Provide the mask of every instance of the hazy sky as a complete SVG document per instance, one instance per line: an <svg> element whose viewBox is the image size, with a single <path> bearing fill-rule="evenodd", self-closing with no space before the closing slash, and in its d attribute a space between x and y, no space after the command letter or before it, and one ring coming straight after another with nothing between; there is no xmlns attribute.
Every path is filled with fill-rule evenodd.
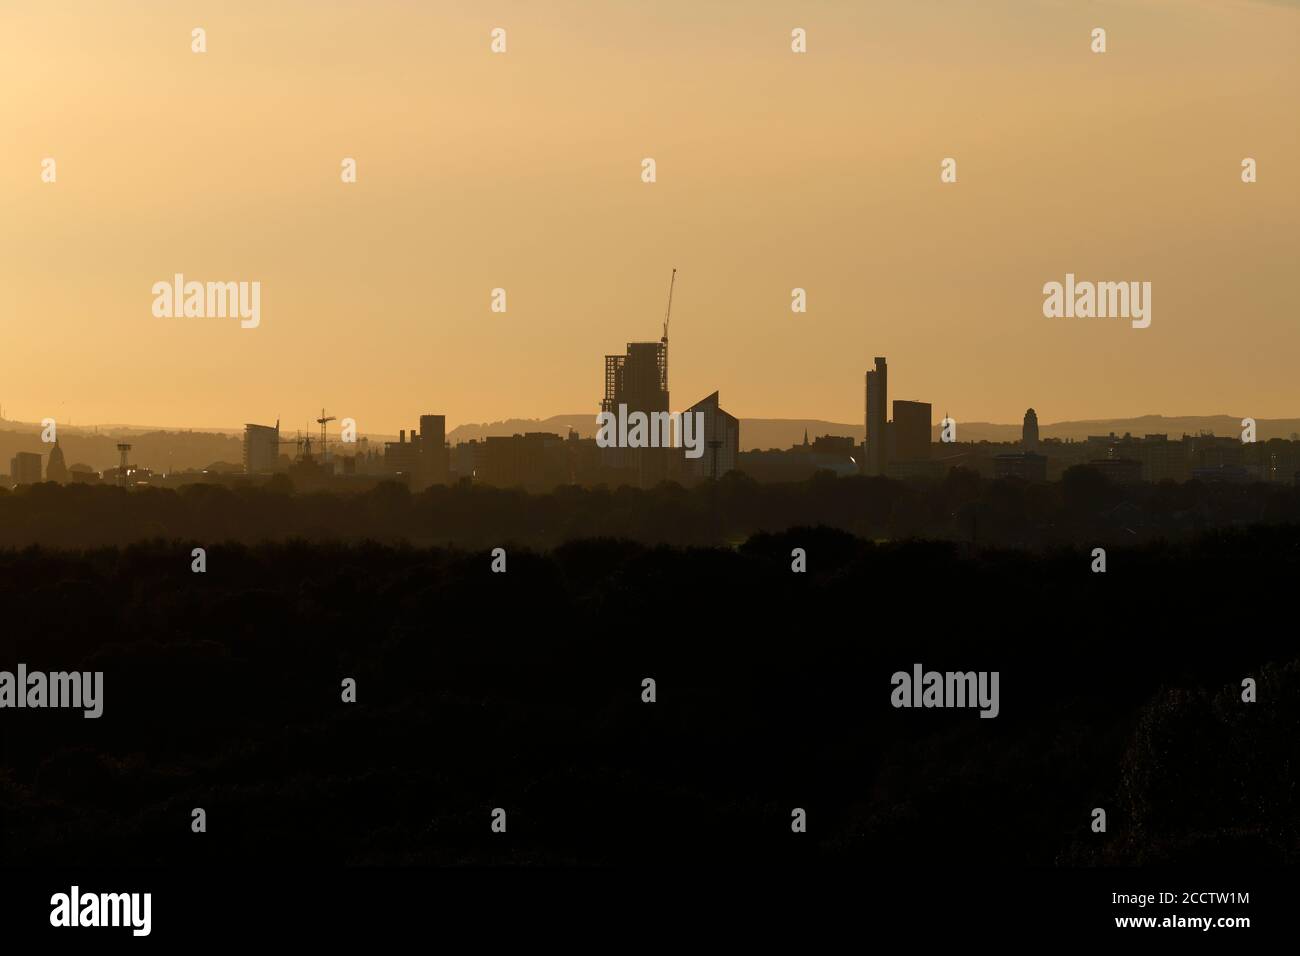
<svg viewBox="0 0 1300 956"><path fill-rule="evenodd" d="M717 390L735 416L863 419L863 375L875 354L889 357L891 397L927 400L958 419L1016 422L1031 404L1043 421L1152 413L1299 416L1300 6L1247 0L941 2L924 0L603 0L528 2L2 0L0 11L0 399L9 418L211 426L274 421L303 428L322 406L372 432L413 426L421 413L446 413L448 424L598 410L605 354L659 335L671 268L679 268L670 339L670 385L675 409ZM1070 272L1082 279L1152 281L1152 325L1139 331L1122 320L1044 319L1042 286ZM151 286L181 271L188 279L261 282L261 327L220 319L155 319ZM957 159L958 183L940 184L939 162ZM492 288L507 289L508 313L488 311ZM807 289L808 313L790 312L791 288ZM489 32L506 28L508 53L492 55ZM358 183L340 182L342 158L358 160ZM807 29L808 53L790 52L792 28ZM1260 181L1243 185L1239 164L1256 158ZM1106 28L1108 53L1090 53L1090 32ZM206 29L208 53L191 53L191 29ZM656 159L658 182L641 183L642 158ZM57 183L40 182L43 158L57 160Z"/></svg>

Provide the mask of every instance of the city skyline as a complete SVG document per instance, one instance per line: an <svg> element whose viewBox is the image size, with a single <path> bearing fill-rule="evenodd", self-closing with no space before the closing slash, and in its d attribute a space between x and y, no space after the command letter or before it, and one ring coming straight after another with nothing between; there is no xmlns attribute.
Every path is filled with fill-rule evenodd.
<svg viewBox="0 0 1300 956"><path fill-rule="evenodd" d="M790 912L805 942L834 913L874 917L886 937L1117 938L1139 929L1287 931L1286 885L1300 859L1300 667L1286 599L1300 570L1300 189L1300 0L493 0L492 4L405 0L8 0L0 4L0 575L9 596L0 641L0 860L14 875L0 918L16 940L71 928L102 938L348 938L371 947L463 923L473 937L516 923L532 937L618 939L670 916L772 938L770 912ZM662 879L685 869L703 874L700 892ZM531 922L495 873L539 907Z"/></svg>
<svg viewBox="0 0 1300 956"><path fill-rule="evenodd" d="M1222 426L1225 434L1239 432L1242 415L1221 412L1201 414L1143 414L1046 420L1040 425L1044 432L1069 430L1084 434L1081 428L1123 426L1127 423L1155 422L1159 427L1182 429L1189 435L1203 430L1219 434L1215 426ZM154 432L241 435L249 424L264 425L264 422L201 426L186 423L174 424L157 421L98 421L86 423L56 420L59 428L73 434L86 435L102 431L106 435L121 432ZM582 428L595 432L599 427L599 412L591 414L559 412L540 416L512 415L496 420L476 419L447 425L448 436L461 429L495 435L494 426L518 427L561 421L577 428L573 419L580 419ZM863 423L793 415L766 417L742 415L739 419L744 422L786 425L795 428L811 427L815 424L838 428L856 433L864 428ZM985 429L1021 429L1025 408L1011 421L966 420L951 416L960 428L964 425L981 429L976 441L998 441L983 434ZM1268 437L1291 438L1290 432L1300 430L1299 413L1291 416L1254 418L1263 431L1271 426L1286 430ZM315 434L319 427L308 412L299 424L296 419L281 419L281 434ZM0 414L0 432L7 426L20 426L26 430L41 430L41 419L26 417L10 418L6 410ZM401 424L402 419L390 430L375 428L358 429L358 435L374 438L393 439L402 431L411 431ZM933 433L941 430L940 420L936 419L931 426ZM1068 439L1075 436L1045 434L1046 438ZM277 416L262 416L274 424ZM331 445L336 440L331 432Z"/></svg>

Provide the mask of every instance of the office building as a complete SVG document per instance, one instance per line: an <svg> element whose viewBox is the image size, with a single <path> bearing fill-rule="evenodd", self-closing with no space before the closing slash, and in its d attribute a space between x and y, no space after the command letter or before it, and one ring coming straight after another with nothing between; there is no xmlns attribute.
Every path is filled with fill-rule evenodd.
<svg viewBox="0 0 1300 956"><path fill-rule="evenodd" d="M910 462L929 460L931 451L931 431L932 407L930 403L895 400L893 404L893 440L890 457L899 461Z"/></svg>
<svg viewBox="0 0 1300 956"><path fill-rule="evenodd" d="M875 369L866 373L865 393L865 427L866 431L864 471L867 475L883 475L888 464L887 403L887 365L885 357L875 357Z"/></svg>
<svg viewBox="0 0 1300 956"><path fill-rule="evenodd" d="M42 481L42 466L40 453L18 452L12 457L10 465L10 474L12 485L34 484Z"/></svg>
<svg viewBox="0 0 1300 956"><path fill-rule="evenodd" d="M703 417L703 456L693 459L685 457L683 449L683 475L687 480L716 479L737 468L739 457L739 420L721 409L719 403L719 393L716 391L709 396L692 406L683 413L683 418L700 413Z"/></svg>
<svg viewBox="0 0 1300 956"><path fill-rule="evenodd" d="M1039 444L1039 427L1036 412L1032 407L1025 412L1022 428L1022 448L1024 453L1029 454L1037 453Z"/></svg>
<svg viewBox="0 0 1300 956"><path fill-rule="evenodd" d="M418 429L400 430L398 442L385 442L382 472L405 480L413 490L422 490L434 484L447 484L451 479L451 455L446 442L445 416L426 414L420 416Z"/></svg>
<svg viewBox="0 0 1300 956"><path fill-rule="evenodd" d="M279 420L274 427L246 423L243 442L243 465L245 474L249 475L269 473L277 469L279 461Z"/></svg>
<svg viewBox="0 0 1300 956"><path fill-rule="evenodd" d="M669 394L667 377L668 341L666 335L658 342L627 343L625 355L606 355L605 360L605 392L601 404L601 411L619 415L621 406L625 406L626 413L643 412L648 416L669 411ZM649 487L667 479L671 470L672 450L661 448L624 448L610 447L601 449L602 467L629 472L640 487Z"/></svg>
<svg viewBox="0 0 1300 956"><path fill-rule="evenodd" d="M450 463L445 434L445 416L427 414L420 417L420 434L419 451L421 471L420 476L424 486L448 483L450 475Z"/></svg>
<svg viewBox="0 0 1300 956"><path fill-rule="evenodd" d="M398 442L385 442L384 469L389 475L402 477L409 481L416 477L419 470L419 436L413 431L408 443L406 429L401 429Z"/></svg>
<svg viewBox="0 0 1300 956"><path fill-rule="evenodd" d="M628 343L625 355L607 355L605 359L605 396L601 404L602 411L617 413L621 404L626 406L628 411L665 412L669 410L669 395L667 379L667 339L658 342Z"/></svg>

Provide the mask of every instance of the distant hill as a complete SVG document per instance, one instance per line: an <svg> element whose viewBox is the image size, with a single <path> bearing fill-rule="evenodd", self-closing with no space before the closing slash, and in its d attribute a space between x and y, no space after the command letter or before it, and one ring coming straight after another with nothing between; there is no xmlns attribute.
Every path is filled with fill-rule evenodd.
<svg viewBox="0 0 1300 956"><path fill-rule="evenodd" d="M552 432L566 437L571 428L584 438L595 438L597 427L594 413L573 415L558 415L543 419L523 419L515 418L489 423L473 423L460 425L448 432L447 439L451 444L493 436L508 436L530 432Z"/></svg>
<svg viewBox="0 0 1300 956"><path fill-rule="evenodd" d="M857 442L862 442L866 430L862 423L854 425L820 420L788 419L742 419L740 429L741 450L786 449L803 441L806 431L809 442L822 435L851 437Z"/></svg>

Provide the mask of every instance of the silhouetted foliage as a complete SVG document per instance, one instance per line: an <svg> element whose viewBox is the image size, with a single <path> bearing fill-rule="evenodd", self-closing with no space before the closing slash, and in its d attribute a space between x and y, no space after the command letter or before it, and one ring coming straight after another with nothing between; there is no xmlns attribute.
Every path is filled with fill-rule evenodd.
<svg viewBox="0 0 1300 956"><path fill-rule="evenodd" d="M119 545L155 537L252 543L294 538L489 547L509 541L549 549L574 538L609 536L646 543L691 546L731 544L756 533L780 531L793 526L828 526L874 540L916 538L1033 549L1085 544L1100 546L1166 539L1183 541L1207 529L1266 524L1300 524L1300 488L1273 484L1112 484L1093 468L1078 465L1054 485L983 479L969 471L953 470L941 481L839 478L826 471L800 483L759 483L737 472L689 489L669 482L652 489L565 486L543 495L463 483L411 493L404 484L387 483L356 493L294 493L291 480L279 474L260 487L198 484L172 489L40 484L0 495L0 548L40 544L55 547Z"/></svg>
<svg viewBox="0 0 1300 956"><path fill-rule="evenodd" d="M0 716L0 861L135 863L273 860L331 862L923 861L937 865L1240 859L1296 861L1300 667L1291 628L1258 625L1251 604L1283 599L1300 570L1300 538L1293 529L1227 530L1186 542L1114 547L1106 574L1091 574L1088 545L1032 553L931 541L879 542L829 527L779 527L729 547L673 547L594 536L542 552L508 545L508 573L491 574L489 551L296 541L248 546L207 541L208 573L190 573L190 540L154 540L117 549L0 551L1 668L104 670L104 717L86 721L79 712L7 710ZM561 491L531 512L519 495L467 487L411 496L392 489L354 501L289 499L327 527L332 509L355 510L369 521L455 519L451 501L487 522L523 522L533 536L562 534L567 520L599 529L638 521L624 510L652 501L660 514L703 515L710 493L747 514L745 498L767 493L741 480L699 492ZM905 485L838 481L773 491L767 506L816 509L842 492L864 521L888 520L900 499L943 512L982 502L989 526L1010 520L993 489L960 476L919 496ZM1002 714L988 721L972 710L894 710L889 676L916 663L938 670L999 670ZM202 488L171 495L94 495L88 500L212 522L277 521L276 497ZM50 495L73 501L79 490L39 488L17 498L32 512ZM509 812L509 837L491 834L489 812L499 805ZM1108 833L1089 832L1092 807L1108 808ZM807 809L809 833L790 834L790 810ZM191 808L207 809L209 833L190 833ZM1258 679L1259 702L1241 703L1240 679ZM342 678L357 679L358 703L340 702ZM641 702L642 678L657 679L658 702ZM793 548L807 551L808 573L790 572Z"/></svg>

